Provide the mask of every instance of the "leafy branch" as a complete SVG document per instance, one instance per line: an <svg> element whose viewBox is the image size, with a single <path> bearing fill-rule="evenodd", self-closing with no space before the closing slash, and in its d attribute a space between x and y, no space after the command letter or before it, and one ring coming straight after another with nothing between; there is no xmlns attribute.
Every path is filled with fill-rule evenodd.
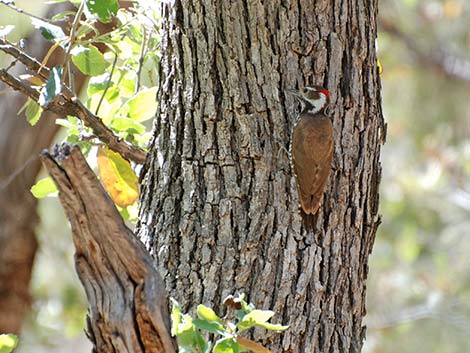
<svg viewBox="0 0 470 353"><path fill-rule="evenodd" d="M171 313L172 327L171 331L173 336L177 336L180 352L224 353L233 352L242 352L251 351L257 353L272 353L271 351L260 344L245 337L241 336L242 332L254 327L260 327L268 330L281 331L285 330L289 327L268 322L274 314L274 311L256 309L254 305L245 301L245 295L243 294L237 297L231 295L226 298L223 303L227 310L225 317L221 318L210 308L203 305L198 305L197 310L197 318L192 318L190 315L182 313L181 308L178 302L172 299L172 309ZM205 339L202 333L204 331L216 336L222 336L214 343Z"/></svg>
<svg viewBox="0 0 470 353"><path fill-rule="evenodd" d="M45 87L49 84L59 86L58 90L60 93L45 102L46 104L42 105L43 109L54 113L60 117L74 116L80 119L86 126L90 127L95 135L112 150L120 154L125 158L140 164L144 163L147 154L141 149L126 142L114 134L102 121L83 105L77 97L65 86L60 87L62 82L57 82L51 74L51 70L45 66L40 72L42 66L38 61L30 57L20 49L3 39L0 39L0 50L13 56L31 70L42 79L46 79L45 73L49 74L48 82ZM20 79L10 74L4 69L0 69L0 80L12 88L24 94L30 98L35 102L39 103L41 91L36 88L28 81Z"/></svg>
<svg viewBox="0 0 470 353"><path fill-rule="evenodd" d="M29 124L35 125L45 110L57 114L56 124L67 128L65 141L79 146L86 157L93 151L97 151L99 157L91 162L97 164L102 182L124 218L130 220L136 217L136 202L138 191L135 167L128 163L143 164L146 157L145 146L150 138L148 121L154 117L157 108L155 83L157 74L155 68L158 64L158 12L155 8L147 9L136 3L120 8L117 0L96 1L81 0L77 12L64 11L55 15L51 21L37 16L30 16L33 25L45 39L53 43L44 58L36 58L29 55L22 45L8 41L6 37L15 28L11 24L0 28L0 50L13 57L10 64L0 70L0 80L29 98L19 112L24 112ZM49 177L40 181L31 189L36 198L54 194L55 188ZM79 100L75 92L73 71L89 77L83 101ZM72 13L73 18L68 35L62 27L54 24L57 19L69 18ZM27 71L23 74L14 74L10 69L18 63L22 63ZM0 0L3 4L11 2Z"/></svg>

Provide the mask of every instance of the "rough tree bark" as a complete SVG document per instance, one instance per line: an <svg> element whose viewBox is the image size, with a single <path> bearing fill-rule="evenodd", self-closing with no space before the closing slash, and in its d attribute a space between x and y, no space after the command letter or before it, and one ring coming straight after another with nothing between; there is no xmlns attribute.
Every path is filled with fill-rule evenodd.
<svg viewBox="0 0 470 353"><path fill-rule="evenodd" d="M365 293L368 262L378 224L378 186L380 178L379 152L386 134L380 104L380 83L376 62L377 0L319 1L242 0L238 1L179 0L163 4L163 32L159 98L160 104L142 184L141 209L138 234L156 259L169 292L187 308L203 303L218 307L225 295L243 291L256 306L273 309L278 315L276 320L291 326L284 334L255 332L255 338L269 345L275 352L360 352L364 337ZM331 112L335 133L335 152L329 184L314 232L308 233L303 229L298 211L298 200L287 152L296 104L284 96L284 90L316 83L327 87L331 93Z"/></svg>
<svg viewBox="0 0 470 353"><path fill-rule="evenodd" d="M135 238L131 230L127 228L116 207L85 160L78 147L72 148L65 144L52 155L44 151L41 158L48 172L54 180L60 192L60 199L71 225L76 252L74 257L76 270L85 289L89 304L88 327L87 333L94 346L94 352L144 353L172 353L176 352L174 339L170 337L168 303L162 279L153 265L152 260L140 241Z"/></svg>

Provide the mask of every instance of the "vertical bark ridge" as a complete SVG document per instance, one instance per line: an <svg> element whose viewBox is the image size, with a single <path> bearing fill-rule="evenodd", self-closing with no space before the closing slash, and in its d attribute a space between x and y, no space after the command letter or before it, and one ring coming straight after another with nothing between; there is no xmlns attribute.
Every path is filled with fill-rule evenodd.
<svg viewBox="0 0 470 353"><path fill-rule="evenodd" d="M163 25L160 102L142 188L141 211L138 233L156 259L169 292L188 309L201 302L218 308L223 297L236 291L248 293L250 300L258 306L275 310L282 321L292 326L284 335L255 330L254 337L269 344L274 351L309 352L360 352L363 336L362 318L365 314L365 280L367 276L367 263L378 224L378 185L380 177L379 151L384 137L375 51L377 4L375 0L321 1L196 1L183 0L163 5ZM315 83L325 85L331 92L331 111L335 132L335 153L330 180L314 234L308 234L301 226L296 192L287 152L296 103L284 97L284 89Z"/></svg>

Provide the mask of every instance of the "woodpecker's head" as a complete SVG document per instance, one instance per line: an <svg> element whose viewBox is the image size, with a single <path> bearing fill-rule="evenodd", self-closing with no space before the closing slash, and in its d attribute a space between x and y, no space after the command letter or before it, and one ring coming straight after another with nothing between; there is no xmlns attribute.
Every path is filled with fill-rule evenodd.
<svg viewBox="0 0 470 353"><path fill-rule="evenodd" d="M329 92L324 88L320 86L314 85L316 86L306 86L303 90L299 91L294 89L288 89L286 92L293 94L300 102L302 105L302 112L305 112L313 114L324 111L327 106L329 102L330 96Z"/></svg>

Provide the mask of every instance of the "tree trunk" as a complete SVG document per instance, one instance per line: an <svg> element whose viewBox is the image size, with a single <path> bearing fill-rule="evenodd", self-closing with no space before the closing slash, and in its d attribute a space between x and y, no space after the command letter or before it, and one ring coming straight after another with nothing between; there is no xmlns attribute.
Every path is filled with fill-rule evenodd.
<svg viewBox="0 0 470 353"><path fill-rule="evenodd" d="M368 262L378 224L378 187L380 179L379 153L386 134L380 104L380 86L375 51L377 1L278 1L235 1L184 0L163 4L163 32L159 98L160 110L157 115L142 187L141 210L138 234L156 259L169 292L188 309L202 303L218 308L226 295L243 291L256 306L273 309L277 314L275 320L291 326L284 334L255 331L254 336L277 352L360 352L364 337L365 293ZM314 231L309 233L303 228L298 210L298 198L287 152L297 104L283 94L286 88L303 87L310 84L321 84L331 91L330 113L334 123L335 149L331 175Z"/></svg>

